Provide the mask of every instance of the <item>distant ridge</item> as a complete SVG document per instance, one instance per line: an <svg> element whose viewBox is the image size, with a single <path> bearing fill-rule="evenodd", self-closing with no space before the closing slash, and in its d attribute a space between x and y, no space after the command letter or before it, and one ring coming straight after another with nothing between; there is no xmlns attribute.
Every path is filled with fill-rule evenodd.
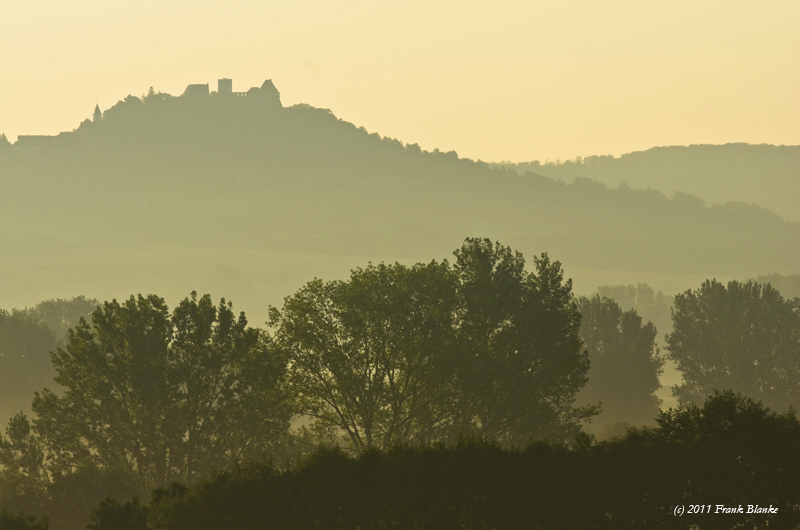
<svg viewBox="0 0 800 530"><path fill-rule="evenodd" d="M791 222L800 220L800 145L782 145L731 143L722 145L701 145L656 147L643 151L628 153L619 157L607 156L593 156L567 161L503 164L522 173L528 171L554 178L571 181L575 177L591 178L612 187L624 182L631 187L656 189L670 196L678 190L703 198L709 204L733 201L758 204L772 210Z"/></svg>

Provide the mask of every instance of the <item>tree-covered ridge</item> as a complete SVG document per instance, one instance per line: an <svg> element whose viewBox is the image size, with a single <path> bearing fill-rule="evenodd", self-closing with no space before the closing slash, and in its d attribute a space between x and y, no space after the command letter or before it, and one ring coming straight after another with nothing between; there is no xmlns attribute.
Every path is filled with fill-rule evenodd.
<svg viewBox="0 0 800 530"><path fill-rule="evenodd" d="M0 209L5 221L0 224L0 245L16 250L43 238L76 248L100 245L155 245L238 247L388 257L438 255L450 248L465 233L490 233L522 249L545 248L573 267L705 274L709 271L742 278L771 270L790 273L800 264L800 227L759 206L732 203L709 207L696 198L682 193L670 199L658 191L624 188L611 189L587 177L565 182L459 158L456 153L431 152L378 135L336 118L330 111L301 105L281 109L249 98L175 98L153 92L142 99L130 96L105 112L102 122L82 124L76 131L60 135L50 148L33 151L3 149L0 158Z"/></svg>
<svg viewBox="0 0 800 530"><path fill-rule="evenodd" d="M684 192L701 197L708 203L742 202L759 204L794 222L800 221L796 206L800 196L800 181L796 178L800 171L800 146L753 145L741 143L732 143L723 145L701 145L656 147L643 151L624 154L620 156L596 156L578 157L573 160L539 161L505 165L523 173L528 171L554 178L570 181L577 177L594 179L614 188L622 182L635 188L652 188L670 196L676 192Z"/></svg>

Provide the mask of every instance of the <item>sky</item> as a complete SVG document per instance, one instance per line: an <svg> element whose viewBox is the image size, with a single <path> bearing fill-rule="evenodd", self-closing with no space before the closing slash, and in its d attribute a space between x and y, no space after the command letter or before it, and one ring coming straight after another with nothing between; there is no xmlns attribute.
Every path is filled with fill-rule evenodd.
<svg viewBox="0 0 800 530"><path fill-rule="evenodd" d="M503 1L259 1L146 1L0 0L0 130L13 142L19 134L53 134L74 129L91 114L96 103L104 110L129 94L142 95L149 87L178 96L189 83L209 83L213 91L218 77L230 77L237 92L273 79L285 106L301 103L331 109L338 117L382 135L484 161L542 161L606 154L618 155L655 146L738 142L800 145L800 1L673 0Z"/></svg>

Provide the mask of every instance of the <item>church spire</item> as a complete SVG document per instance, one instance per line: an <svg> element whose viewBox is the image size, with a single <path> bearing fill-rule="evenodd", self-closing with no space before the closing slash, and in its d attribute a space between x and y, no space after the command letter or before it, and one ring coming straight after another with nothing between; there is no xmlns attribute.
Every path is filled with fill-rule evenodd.
<svg viewBox="0 0 800 530"><path fill-rule="evenodd" d="M101 121L102 117L102 113L99 107L99 104L96 104L96 105L93 116L93 122L97 123L97 122Z"/></svg>

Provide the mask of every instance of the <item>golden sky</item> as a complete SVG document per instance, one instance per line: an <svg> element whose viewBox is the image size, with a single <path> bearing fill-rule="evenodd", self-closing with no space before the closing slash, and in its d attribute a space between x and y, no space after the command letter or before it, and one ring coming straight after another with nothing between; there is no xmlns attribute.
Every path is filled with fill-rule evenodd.
<svg viewBox="0 0 800 530"><path fill-rule="evenodd" d="M620 154L659 145L732 142L800 144L800 1L673 0L603 1L361 1L144 1L0 0L0 128L13 142L18 134L52 134L73 129L91 114L96 101L104 110L129 94L142 94L150 87L178 96L188 83L216 83L217 77L231 77L237 92L273 79L285 105L304 103L331 109L339 118L426 149L456 150L460 156L486 160L540 160L600 154Z"/></svg>

